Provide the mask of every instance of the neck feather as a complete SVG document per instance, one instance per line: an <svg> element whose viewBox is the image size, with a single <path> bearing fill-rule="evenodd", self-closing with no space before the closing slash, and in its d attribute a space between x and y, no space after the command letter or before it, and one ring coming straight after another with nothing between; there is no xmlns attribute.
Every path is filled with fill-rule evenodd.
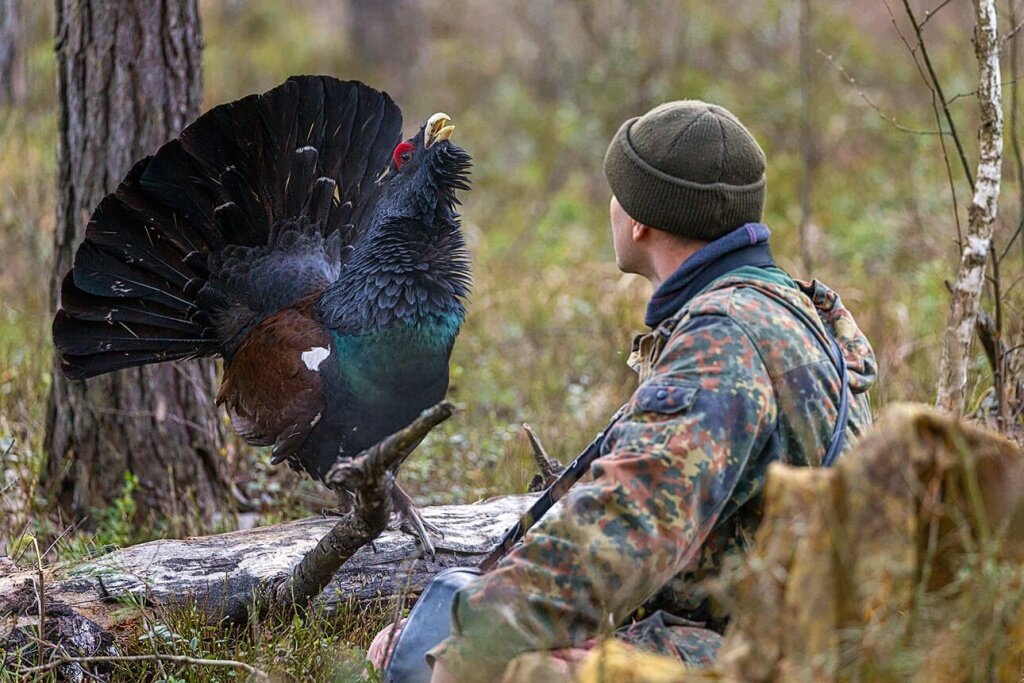
<svg viewBox="0 0 1024 683"><path fill-rule="evenodd" d="M321 296L317 311L328 326L342 333L363 334L401 325L414 324L425 319L438 316L461 321L465 318L464 298L469 294L470 278L469 256L456 220L433 230L419 222L403 221L374 227L358 240L350 257L343 267L341 277Z"/></svg>

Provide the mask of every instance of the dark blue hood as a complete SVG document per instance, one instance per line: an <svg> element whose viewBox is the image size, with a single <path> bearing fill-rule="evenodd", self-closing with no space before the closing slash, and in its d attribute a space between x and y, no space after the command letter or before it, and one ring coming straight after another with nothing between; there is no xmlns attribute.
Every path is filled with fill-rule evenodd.
<svg viewBox="0 0 1024 683"><path fill-rule="evenodd" d="M644 323L653 328L674 314L691 299L706 288L711 282L733 270L745 266L766 268L776 266L769 248L770 229L765 225L760 223L748 223L701 248L688 259L668 278L657 289L648 303Z"/></svg>

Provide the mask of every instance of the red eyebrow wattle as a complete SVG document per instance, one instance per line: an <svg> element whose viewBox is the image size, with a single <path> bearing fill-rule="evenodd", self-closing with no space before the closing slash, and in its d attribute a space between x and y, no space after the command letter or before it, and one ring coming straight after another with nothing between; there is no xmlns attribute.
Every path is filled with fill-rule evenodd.
<svg viewBox="0 0 1024 683"><path fill-rule="evenodd" d="M402 165L401 155L407 151L412 152L415 147L407 141L405 141L398 144L393 152L393 160L398 170L400 170Z"/></svg>

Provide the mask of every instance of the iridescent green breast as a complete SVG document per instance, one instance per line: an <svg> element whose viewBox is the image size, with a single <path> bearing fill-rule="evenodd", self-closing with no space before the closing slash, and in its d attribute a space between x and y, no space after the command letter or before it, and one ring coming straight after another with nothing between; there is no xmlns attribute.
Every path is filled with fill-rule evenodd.
<svg viewBox="0 0 1024 683"><path fill-rule="evenodd" d="M430 390L441 382L447 385L448 362L455 339L462 321L460 315L427 316L413 324L403 324L371 333L359 335L332 334L341 375L353 397L361 403L374 404L388 404L407 399L415 399L418 392Z"/></svg>

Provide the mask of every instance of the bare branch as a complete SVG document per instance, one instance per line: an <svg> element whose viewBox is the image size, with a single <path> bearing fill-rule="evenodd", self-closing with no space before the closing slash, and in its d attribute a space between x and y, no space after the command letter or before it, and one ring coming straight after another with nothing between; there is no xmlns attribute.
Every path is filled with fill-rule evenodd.
<svg viewBox="0 0 1024 683"><path fill-rule="evenodd" d="M919 30L923 30L927 23L953 0L943 0L936 8L925 12L925 16L918 27Z"/></svg>
<svg viewBox="0 0 1024 683"><path fill-rule="evenodd" d="M207 666L240 669L255 677L259 680L270 680L268 675L264 671L244 662L233 660L211 659L196 658L182 655L158 654L141 655L76 657L60 657L40 666L24 669L17 673L27 678L31 675L36 676L68 664L92 664L109 663L113 664L134 662L153 661L169 662L191 666Z"/></svg>
<svg viewBox="0 0 1024 683"><path fill-rule="evenodd" d="M973 192L974 188L974 179L971 173L964 149L958 134L939 80L933 66L919 25L908 0L901 0L906 12L914 28L918 47L935 93L942 106L943 113L947 122L950 134L956 146L965 176Z"/></svg>
<svg viewBox="0 0 1024 683"><path fill-rule="evenodd" d="M999 429L1003 431L1009 423L1009 408L1006 398L1006 368L1002 351L1004 346L1002 341L1003 325L1003 295L1001 291L1000 261L996 253L994 238L989 244L991 255L992 281L995 311L994 328L995 338L996 362L993 368L994 372L994 382L997 401L997 417ZM979 305L978 312L979 318L984 312Z"/></svg>
<svg viewBox="0 0 1024 683"><path fill-rule="evenodd" d="M887 0L882 0L895 31L908 50L920 75L931 95L931 103L937 129L942 130L942 122L938 104L940 96L935 86L918 58L916 47L912 46L900 28L892 9ZM953 206L953 216L957 232L957 245L961 252L963 251L963 239L957 192L948 150L946 145L945 136L940 136L939 140L946 172L947 179ZM923 48L923 42L919 41L918 46ZM912 15L912 21L917 25Z"/></svg>
<svg viewBox="0 0 1024 683"><path fill-rule="evenodd" d="M1021 218L1016 229L1008 241L998 259L1002 261L1007 255L1010 249L1018 238L1020 237L1024 228L1024 210L1022 210ZM1023 180L1018 182L1024 182Z"/></svg>
<svg viewBox="0 0 1024 683"><path fill-rule="evenodd" d="M891 125L899 131L910 134L925 136L938 136L949 135L945 131L937 130L927 130L911 128L899 123L895 116L884 112L880 106L872 100L860 86L856 80L842 65L835 61L834 56L817 49L817 53L826 59L850 85L856 88L857 93L878 116L883 121Z"/></svg>
<svg viewBox="0 0 1024 683"><path fill-rule="evenodd" d="M978 95L979 91L976 89L971 91L958 93L951 97L947 103L948 104L953 104L960 99L970 97L974 97ZM1020 80L1020 77L1011 77L1011 78L1001 82L1001 86L1013 85L1016 82Z"/></svg>
<svg viewBox="0 0 1024 683"><path fill-rule="evenodd" d="M1015 24L1011 30L1000 40L1004 44L1012 40L1021 29L1024 28L1024 20ZM1011 16L1015 9L1012 5L1011 1ZM1011 22L1012 24L1015 20L1011 18Z"/></svg>
<svg viewBox="0 0 1024 683"><path fill-rule="evenodd" d="M565 468L559 461L550 457L537 435L529 424L523 423L523 428L530 443L532 452L540 473L530 485L529 492L541 491L549 486L564 472Z"/></svg>

